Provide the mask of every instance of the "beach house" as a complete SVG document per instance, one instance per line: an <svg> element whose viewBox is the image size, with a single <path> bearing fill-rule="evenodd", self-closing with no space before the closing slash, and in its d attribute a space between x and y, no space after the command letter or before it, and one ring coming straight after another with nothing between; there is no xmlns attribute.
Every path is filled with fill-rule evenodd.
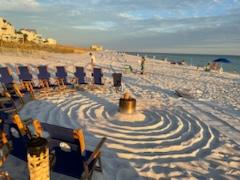
<svg viewBox="0 0 240 180"><path fill-rule="evenodd" d="M14 26L9 23L9 22L2 17L0 17L0 39L3 41L7 41L11 42L11 41L15 39L13 38L15 35L15 30Z"/></svg>
<svg viewBox="0 0 240 180"><path fill-rule="evenodd" d="M2 17L0 17L0 40L5 42L9 42L24 43L27 41L30 42L32 42L39 45L56 45L57 43L56 39L50 38L47 39L43 38L40 34L39 35L35 29L24 28L17 31L14 26L5 19Z"/></svg>
<svg viewBox="0 0 240 180"><path fill-rule="evenodd" d="M26 36L26 40L30 42L33 42L37 44L43 44L43 40L41 35L37 33L38 32L34 29L20 29L20 32L24 35Z"/></svg>
<svg viewBox="0 0 240 180"><path fill-rule="evenodd" d="M26 40L30 42L33 42L40 45L56 45L57 43L57 41L55 39L51 38L46 39L41 36L43 35L38 34L36 30L34 29L20 29L20 32L26 36Z"/></svg>
<svg viewBox="0 0 240 180"><path fill-rule="evenodd" d="M94 51L102 51L103 50L103 46L94 44L90 46L90 49Z"/></svg>
<svg viewBox="0 0 240 180"><path fill-rule="evenodd" d="M56 40L52 38L48 38L45 43L49 45L56 45L57 43L57 41Z"/></svg>
<svg viewBox="0 0 240 180"><path fill-rule="evenodd" d="M15 35L13 39L14 39L14 42L24 43L24 34L20 33L22 32L16 31L15 30Z"/></svg>

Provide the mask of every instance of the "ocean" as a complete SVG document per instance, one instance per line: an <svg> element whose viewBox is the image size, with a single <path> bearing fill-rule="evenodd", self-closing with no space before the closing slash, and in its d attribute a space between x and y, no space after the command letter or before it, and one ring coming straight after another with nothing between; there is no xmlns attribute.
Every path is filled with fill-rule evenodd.
<svg viewBox="0 0 240 180"><path fill-rule="evenodd" d="M158 53L152 53L134 52L125 52L128 54L134 55L145 56L149 58L153 58L163 60L165 59L169 61L181 61L183 60L188 64L196 66L203 66L207 65L207 63L211 62L216 59L219 58L225 58L231 61L231 63L226 64L222 63L222 68L223 66L224 71L236 73L240 73L240 56L222 55L209 55L189 54L178 54Z"/></svg>

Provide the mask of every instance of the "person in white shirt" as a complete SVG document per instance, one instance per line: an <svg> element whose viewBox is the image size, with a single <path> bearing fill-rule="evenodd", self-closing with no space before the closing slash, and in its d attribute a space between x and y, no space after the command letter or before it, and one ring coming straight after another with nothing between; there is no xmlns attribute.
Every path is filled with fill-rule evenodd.
<svg viewBox="0 0 240 180"><path fill-rule="evenodd" d="M90 52L89 54L91 59L91 63L92 69L96 64L96 59L94 55Z"/></svg>

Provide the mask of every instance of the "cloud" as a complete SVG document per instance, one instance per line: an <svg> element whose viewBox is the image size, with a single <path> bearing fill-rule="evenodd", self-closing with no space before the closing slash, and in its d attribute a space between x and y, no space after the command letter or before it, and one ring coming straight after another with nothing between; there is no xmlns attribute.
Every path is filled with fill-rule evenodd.
<svg viewBox="0 0 240 180"><path fill-rule="evenodd" d="M118 14L119 17L129 20L141 20L144 19L135 15L133 15L129 13L122 12Z"/></svg>
<svg viewBox="0 0 240 180"><path fill-rule="evenodd" d="M40 6L39 2L38 2L35 0L0 0L0 10L3 11L35 11L40 10Z"/></svg>
<svg viewBox="0 0 240 180"><path fill-rule="evenodd" d="M161 48L175 49L184 46L188 50L192 46L202 48L204 43L212 47L221 42L226 48L231 47L239 47L240 42L238 37L240 33L240 0L156 0L123 0L119 1L115 0L87 0L89 1L69 0L0 0L0 11L2 15L17 27L31 27L43 31L44 36L51 36L56 37L59 41L71 44L76 44L80 42L85 45L96 40L98 42L110 48L123 49L151 49L155 50ZM48 27L45 31L42 27Z"/></svg>
<svg viewBox="0 0 240 180"><path fill-rule="evenodd" d="M216 31L217 32L222 30L221 28L225 26L231 27L235 24L239 24L240 22L240 21L237 16L231 15L227 15L229 16L223 16L217 17L219 16L205 17L199 17L187 18L171 20L162 19L158 19L150 21L149 22L148 24L144 24L142 27L142 31L157 33L180 33L184 31L185 32L191 31L204 30L215 29Z"/></svg>
<svg viewBox="0 0 240 180"><path fill-rule="evenodd" d="M83 25L72 26L73 29L86 30L101 31L109 31L113 30L113 29L115 25L115 23L110 21L97 21L99 22L94 22L89 24Z"/></svg>
<svg viewBox="0 0 240 180"><path fill-rule="evenodd" d="M193 30L184 30L177 32L171 32L171 33L164 31L152 33L148 32L149 33L143 33L138 36L131 36L118 40L118 45L117 45L119 49L124 50L126 46L132 51L141 51L164 52L179 52L200 53L198 52L205 53L210 53L239 54L239 50L236 50L240 48L240 41L235 37L238 37L239 30L235 30L240 28L238 25L230 26L225 25L227 24L223 24L217 27L210 27L202 29L197 28ZM116 47L113 41L108 44L109 47Z"/></svg>

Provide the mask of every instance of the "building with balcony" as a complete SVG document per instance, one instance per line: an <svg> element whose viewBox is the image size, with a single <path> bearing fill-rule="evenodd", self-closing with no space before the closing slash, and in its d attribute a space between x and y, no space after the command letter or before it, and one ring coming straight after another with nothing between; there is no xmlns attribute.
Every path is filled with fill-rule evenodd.
<svg viewBox="0 0 240 180"><path fill-rule="evenodd" d="M47 39L43 38L40 34L39 35L35 29L31 29L27 28L21 29L18 31L15 30L14 26L5 19L2 17L0 17L0 40L8 42L15 42L19 43L32 42L39 45L56 45L57 43L58 42L54 39L50 38Z"/></svg>

